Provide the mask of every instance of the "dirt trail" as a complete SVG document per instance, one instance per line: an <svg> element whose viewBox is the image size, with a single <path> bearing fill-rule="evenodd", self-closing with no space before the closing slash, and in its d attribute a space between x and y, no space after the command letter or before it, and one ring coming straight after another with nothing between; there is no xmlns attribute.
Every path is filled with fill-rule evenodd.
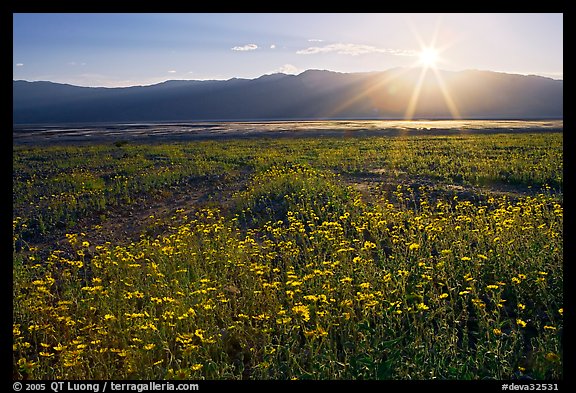
<svg viewBox="0 0 576 393"><path fill-rule="evenodd" d="M165 190L158 190L155 195L149 194L139 196L131 204L107 208L105 214L100 215L96 213L92 216L83 218L72 228L54 230L48 235L28 241L28 245L37 249L41 255L45 257L55 249L61 250L71 258L74 254L65 233L85 233L81 240L90 242L88 250L88 257L94 252L97 245L102 245L107 242L120 245L136 242L143 236L152 238L167 233L173 228L193 218L195 212L206 206L217 206L225 210L230 208L233 198L233 194L244 185L248 176L232 181L217 177L207 179L189 184L185 184Z"/></svg>
<svg viewBox="0 0 576 393"><path fill-rule="evenodd" d="M481 186L476 186L461 184L444 183L438 180L419 176L409 176L404 172L393 172L387 169L377 169L357 175L342 175L342 181L360 191L365 201L373 201L376 196L384 192L389 195L396 191L397 186L401 185L403 189L409 188L413 190L418 201L421 187L427 190L428 197L434 200L439 198L452 199L455 195L460 200L467 200L475 202L486 200L488 196L505 196L512 200L516 200L522 197L536 195L541 190L523 185L519 185L500 183L494 183Z"/></svg>

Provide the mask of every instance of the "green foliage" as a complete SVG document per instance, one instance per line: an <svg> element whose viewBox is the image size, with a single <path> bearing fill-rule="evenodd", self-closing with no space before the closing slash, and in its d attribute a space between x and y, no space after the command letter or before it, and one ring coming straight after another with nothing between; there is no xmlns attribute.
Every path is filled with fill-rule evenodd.
<svg viewBox="0 0 576 393"><path fill-rule="evenodd" d="M335 182L335 176L328 172L320 172L309 167L300 165L281 167L275 166L255 176L246 189L236 197L236 208L239 212L240 220L250 226L260 226L270 221L274 222L281 221L288 225L289 213L298 215L304 221L321 222L328 221L344 213L346 209L352 206L352 201L355 194L350 188L344 188Z"/></svg>
<svg viewBox="0 0 576 393"><path fill-rule="evenodd" d="M561 134L458 137L272 140L209 142L155 146L139 145L50 148L14 148L13 378L50 379L470 379L563 378L563 223ZM210 185L217 178L235 186L230 205L198 204L193 213L180 209L160 228L151 220L149 233L134 241L95 242L78 222L116 207L141 203L169 192L192 192L196 187ZM447 189L459 178L461 183L533 186L533 192L513 196L484 190L466 196ZM65 242L47 246L33 239L66 230ZM348 183L367 177L373 183L354 190ZM426 178L429 184L415 188L405 184Z"/></svg>

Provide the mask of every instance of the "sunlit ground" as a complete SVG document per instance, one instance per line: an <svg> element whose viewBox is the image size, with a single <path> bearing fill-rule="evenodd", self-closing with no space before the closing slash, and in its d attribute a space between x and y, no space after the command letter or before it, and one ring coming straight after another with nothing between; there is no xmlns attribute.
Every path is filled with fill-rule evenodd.
<svg viewBox="0 0 576 393"><path fill-rule="evenodd" d="M308 136L312 137L324 135L339 136L353 136L368 132L372 135L392 135L400 133L424 132L428 134L449 133L518 132L532 130L544 131L549 130L563 130L563 120L429 120L330 120L326 121L274 121L240 122L153 123L94 125L88 125L80 127L52 126L43 126L15 127L13 133L13 144L87 143L101 141L142 140L188 140L218 138L237 138L261 136L275 137L280 136Z"/></svg>

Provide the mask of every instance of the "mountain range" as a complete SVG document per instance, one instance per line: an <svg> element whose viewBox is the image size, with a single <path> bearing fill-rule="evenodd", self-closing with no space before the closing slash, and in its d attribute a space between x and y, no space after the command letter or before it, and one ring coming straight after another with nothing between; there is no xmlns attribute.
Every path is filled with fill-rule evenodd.
<svg viewBox="0 0 576 393"><path fill-rule="evenodd" d="M239 79L199 81L173 80L154 85L122 88L82 87L43 81L13 81L13 124L182 121L343 119L402 119L411 111L411 118L442 119L457 117L467 119L546 119L563 117L563 81L542 77L474 70L454 72L413 69L393 69L389 71L361 73L342 73L320 70L308 70L298 75L272 74L253 79Z"/></svg>

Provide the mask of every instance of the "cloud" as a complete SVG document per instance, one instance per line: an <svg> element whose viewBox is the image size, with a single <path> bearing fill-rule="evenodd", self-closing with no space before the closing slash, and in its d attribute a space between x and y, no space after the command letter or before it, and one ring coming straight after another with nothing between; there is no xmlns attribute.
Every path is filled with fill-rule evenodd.
<svg viewBox="0 0 576 393"><path fill-rule="evenodd" d="M16 67L22 67L25 65L22 63L16 63Z"/></svg>
<svg viewBox="0 0 576 393"><path fill-rule="evenodd" d="M231 50L236 51L250 51L255 50L259 47L255 44L245 44L247 45L240 46L236 46L231 48Z"/></svg>
<svg viewBox="0 0 576 393"><path fill-rule="evenodd" d="M291 64L284 64L284 65L275 70L274 73L294 74L298 74L300 71L297 67Z"/></svg>
<svg viewBox="0 0 576 393"><path fill-rule="evenodd" d="M275 49L276 47L276 45L275 44L271 44L270 47L270 49Z"/></svg>
<svg viewBox="0 0 576 393"><path fill-rule="evenodd" d="M54 82L72 84L72 85L92 87L127 87L137 85L137 81L126 79L119 79L109 75L93 73L81 73L67 78L51 77L42 78L42 80L50 80ZM165 80L165 78L157 80L153 83L158 83Z"/></svg>
<svg viewBox="0 0 576 393"><path fill-rule="evenodd" d="M325 41L322 39L318 39L313 38L306 40L309 42L321 42Z"/></svg>
<svg viewBox="0 0 576 393"><path fill-rule="evenodd" d="M417 56L417 51L411 50L403 50L384 48L380 48L369 45L345 43L336 43L323 46L316 46L296 51L296 54L304 55L308 55L322 53L331 53L335 52L336 54L357 56L357 55L373 53L382 53L399 56Z"/></svg>
<svg viewBox="0 0 576 393"><path fill-rule="evenodd" d="M393 49L392 49L386 49L386 53L397 56L405 56L412 57L419 56L420 52L416 50Z"/></svg>
<svg viewBox="0 0 576 393"><path fill-rule="evenodd" d="M169 70L166 72L171 73L175 73L178 71L174 70Z"/></svg>

